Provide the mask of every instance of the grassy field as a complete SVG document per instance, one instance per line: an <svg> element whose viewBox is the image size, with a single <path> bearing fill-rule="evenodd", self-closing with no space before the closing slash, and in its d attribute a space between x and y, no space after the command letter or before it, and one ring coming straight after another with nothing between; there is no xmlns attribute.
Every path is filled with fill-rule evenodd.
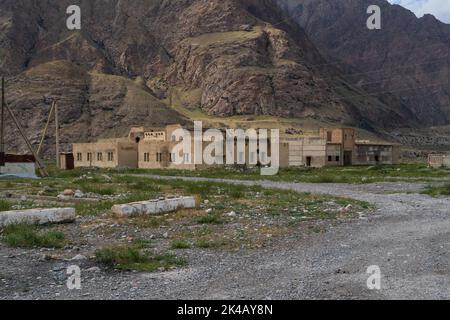
<svg viewBox="0 0 450 320"><path fill-rule="evenodd" d="M120 269L154 270L182 264L169 251L197 248L202 250L248 248L258 247L277 237L286 235L301 226L305 227L308 232L321 232L316 223L326 220L330 221L357 217L360 212L372 210L369 204L351 199L263 188L258 186L250 187L211 182L190 182L179 180L167 180L133 176L115 171L101 170L92 171L86 170L60 171L50 168L52 177L38 180L19 179L15 180L0 180L0 190L8 190L11 194L20 195L28 200L4 199L0 202L0 210L9 210L16 207L24 208L42 206L71 206L75 208L78 215L87 218L89 223L85 225L69 225L59 226L56 230L36 227L12 226L3 230L2 235L3 242L12 246L35 247L61 247L64 243L77 244L85 233L92 229L99 233L109 235L111 231L102 225L116 225L126 234L131 233L126 239L136 239L136 234L149 232L157 234L167 229L169 235L161 240L164 244L164 250L156 252L142 252L143 249L122 241L122 236L118 239L111 239L109 246L100 245L95 254L99 262ZM197 198L198 208L156 216L141 216L129 218L115 217L110 208L115 204L159 198L168 195L189 195ZM98 195L97 201L72 200L58 202L56 196L66 189L80 190Z"/></svg>
<svg viewBox="0 0 450 320"><path fill-rule="evenodd" d="M248 170L232 168L214 168L196 171L176 170L146 170L138 169L128 170L125 172L137 174L143 173L166 176L184 176L233 179L246 180L259 180L264 179L277 181L300 182L323 183L353 183L357 184L390 181L429 181L435 179L450 179L450 168L439 168L437 169L429 168L424 164L403 164L401 165L369 166L335 167L313 168L281 168L277 176L261 176L259 169L248 169Z"/></svg>
<svg viewBox="0 0 450 320"><path fill-rule="evenodd" d="M286 181L366 183L375 181L445 179L450 176L449 169L430 169L423 165L410 164L396 166L307 169L299 168L282 169L276 177L261 177L258 170L242 170L234 168L211 169L193 172L189 171L149 170L113 170L79 169L68 171L60 171L49 165L50 177L36 180L26 179L0 180L0 190L9 193L12 197L0 199L0 211L24 208L67 206L75 207L78 217L77 223L52 227L35 227L15 225L0 230L2 242L11 247L36 248L44 247L60 249L68 245L84 246L95 248L89 253L100 264L120 270L152 271L180 267L189 262L178 254L187 250L237 250L243 248L257 248L268 245L277 238L288 236L297 230L308 233L326 232L325 222L356 218L373 210L368 203L345 198L264 188L257 186L247 187L223 183L184 181L180 179L168 180L134 175L140 173L176 176L191 176L256 180L267 179ZM170 196L190 195L195 197L198 205L196 209L182 210L164 215L123 218L115 216L111 211L112 205ZM90 199L70 199L61 200L57 196L66 189L78 190L90 195ZM433 196L449 196L448 185L431 185L423 192Z"/></svg>

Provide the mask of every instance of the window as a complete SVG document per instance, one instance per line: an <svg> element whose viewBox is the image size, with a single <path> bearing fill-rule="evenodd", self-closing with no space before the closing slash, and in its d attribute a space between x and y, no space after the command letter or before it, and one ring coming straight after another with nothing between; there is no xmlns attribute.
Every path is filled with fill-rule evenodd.
<svg viewBox="0 0 450 320"><path fill-rule="evenodd" d="M340 160L340 156L336 156L336 162L339 162Z"/></svg>
<svg viewBox="0 0 450 320"><path fill-rule="evenodd" d="M88 161L92 161L92 153L88 152L90 153L87 153L87 159Z"/></svg>
<svg viewBox="0 0 450 320"><path fill-rule="evenodd" d="M161 153L156 153L156 161L158 162L162 162L163 154Z"/></svg>
<svg viewBox="0 0 450 320"><path fill-rule="evenodd" d="M150 153L144 153L144 162L150 162Z"/></svg>
<svg viewBox="0 0 450 320"><path fill-rule="evenodd" d="M244 162L244 154L243 152L239 152L239 158L238 160L239 164L245 163Z"/></svg>
<svg viewBox="0 0 450 320"><path fill-rule="evenodd" d="M102 161L102 157L103 159L102 155L102 154L103 153L99 152L97 154L97 161Z"/></svg>
<svg viewBox="0 0 450 320"><path fill-rule="evenodd" d="M250 154L250 162L251 164L255 163L255 154L256 153L252 152Z"/></svg>
<svg viewBox="0 0 450 320"><path fill-rule="evenodd" d="M327 133L327 140L328 142L332 142L332 133L333 132L329 131Z"/></svg>
<svg viewBox="0 0 450 320"><path fill-rule="evenodd" d="M184 161L184 163L190 163L190 154L188 153L184 153L183 157Z"/></svg>
<svg viewBox="0 0 450 320"><path fill-rule="evenodd" d="M108 152L108 161L114 161L114 153L112 152Z"/></svg>
<svg viewBox="0 0 450 320"><path fill-rule="evenodd" d="M328 162L331 162L332 160L332 156L328 156Z"/></svg>
<svg viewBox="0 0 450 320"><path fill-rule="evenodd" d="M77 153L77 161L82 161L82 153Z"/></svg>
<svg viewBox="0 0 450 320"><path fill-rule="evenodd" d="M170 159L171 162L176 162L176 154L174 153L172 153Z"/></svg>

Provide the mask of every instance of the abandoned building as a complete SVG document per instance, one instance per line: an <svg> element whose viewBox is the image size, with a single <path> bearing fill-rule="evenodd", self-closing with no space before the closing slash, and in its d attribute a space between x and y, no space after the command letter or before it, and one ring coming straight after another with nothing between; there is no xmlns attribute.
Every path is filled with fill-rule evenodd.
<svg viewBox="0 0 450 320"><path fill-rule="evenodd" d="M399 146L391 143L375 143L368 141L360 141L356 140L356 130L349 128L328 129L322 128L317 136L307 136L296 138L285 138L289 143L289 166L296 166L317 167L332 166L367 165L389 164L397 164L399 161Z"/></svg>
<svg viewBox="0 0 450 320"><path fill-rule="evenodd" d="M428 165L433 168L438 168L445 167L450 168L450 154L430 154L428 157Z"/></svg>
<svg viewBox="0 0 450 320"><path fill-rule="evenodd" d="M75 167L87 167L110 168L126 167L133 168L137 168L138 164L138 160L137 156L138 152L138 144L135 140L131 140L129 136L128 138L101 139L93 143L77 143L73 144L74 164Z"/></svg>
<svg viewBox="0 0 450 320"><path fill-rule="evenodd" d="M23 178L37 178L36 173L36 162L34 156L30 155L21 155L7 154L3 154L0 163L0 176L13 176Z"/></svg>
<svg viewBox="0 0 450 320"><path fill-rule="evenodd" d="M194 164L193 158L195 141L191 133L191 153L177 154L172 152L173 148L180 143L174 135L175 130L182 129L181 125L167 125L163 128L151 128L139 127L131 128L127 138L101 139L93 143L79 143L73 144L75 167L85 167L116 168L120 167L154 169L177 169L194 170L209 166L207 164ZM385 143L373 143L369 141L356 141L356 130L349 128L340 128L338 129L320 129L317 136L288 137L288 135L280 138L279 149L279 167L297 166L316 167L354 165L396 164L399 160L399 147L393 144ZM263 159L271 156L272 152L269 138L267 150L250 152L251 141L247 138L245 144L245 152L237 152L237 142L234 143L234 157L235 163L244 163L249 166L255 165L258 159ZM211 143L202 141L203 150ZM215 156L223 157L225 163L225 154ZM184 161L178 163L180 158Z"/></svg>

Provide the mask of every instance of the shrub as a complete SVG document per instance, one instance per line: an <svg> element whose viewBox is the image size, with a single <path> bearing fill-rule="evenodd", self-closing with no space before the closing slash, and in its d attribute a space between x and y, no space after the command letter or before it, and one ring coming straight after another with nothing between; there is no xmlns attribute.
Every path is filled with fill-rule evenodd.
<svg viewBox="0 0 450 320"><path fill-rule="evenodd" d="M61 232L52 230L44 232L39 232L36 226L29 225L25 224L13 224L5 227L4 232L4 240L9 246L16 247L36 247L57 248L62 248L65 244L65 235Z"/></svg>

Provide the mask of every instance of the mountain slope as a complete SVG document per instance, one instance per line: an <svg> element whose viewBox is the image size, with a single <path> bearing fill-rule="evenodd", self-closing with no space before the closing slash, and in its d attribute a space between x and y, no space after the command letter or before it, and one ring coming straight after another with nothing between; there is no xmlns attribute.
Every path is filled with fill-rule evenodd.
<svg viewBox="0 0 450 320"><path fill-rule="evenodd" d="M419 19L410 11L398 5L391 5L385 0L342 0L338 1L320 0L276 0L307 33L319 50L331 61L339 61L338 66L348 74L346 78L352 83L372 93L387 103L392 96L416 115L422 125L444 125L450 123L450 25L442 23L429 14ZM367 11L368 5L379 5L381 9L382 29L374 31L366 29ZM391 105L397 102L392 101Z"/></svg>
<svg viewBox="0 0 450 320"><path fill-rule="evenodd" d="M256 115L311 119L378 130L400 126L415 126L418 120L404 105L386 99L384 103L340 77L338 69L329 66L302 29L295 23L271 0L112 0L80 1L82 12L82 31L68 31L65 26L67 7L72 3L68 0L5 0L0 3L0 71L8 75L7 99L17 112L33 141L37 142L49 108L49 96L60 100L65 142L73 142L125 133L131 125L158 125L188 121L171 107L172 96L175 88L184 92L184 96L190 96L190 92L200 92L197 99L188 99L184 102L185 108L198 109L211 116ZM12 133L6 142L19 148Z"/></svg>

